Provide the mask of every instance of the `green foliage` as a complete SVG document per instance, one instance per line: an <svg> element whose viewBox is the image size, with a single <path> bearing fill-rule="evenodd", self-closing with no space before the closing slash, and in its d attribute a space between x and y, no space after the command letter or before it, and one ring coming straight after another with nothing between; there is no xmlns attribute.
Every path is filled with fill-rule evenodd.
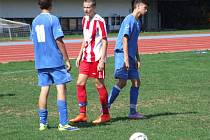
<svg viewBox="0 0 210 140"><path fill-rule="evenodd" d="M38 132L39 120L37 112L37 103L40 89L37 85L37 76L32 62L22 62L16 63L0 64L0 119L0 138L6 140L18 140L16 139L27 140L29 139L38 140L42 139L47 140L88 140L128 140L131 134L135 132L142 132L146 134L150 140L206 140L210 139L210 93L210 51L206 54L196 54L193 52L187 52L183 53L175 53L148 55L141 55L142 65L141 71L142 83L140 93L138 110L147 116L147 119L141 120L128 120L127 117L129 109L129 93L130 81L122 91L120 96L113 105L111 109L112 121L103 125L94 126L90 122L98 117L100 110L99 99L93 79L89 79L87 86L88 98L88 112L89 122L85 124L77 124L81 131L71 132L60 132L57 130L58 120L58 116L56 104L56 91L54 85L51 89L48 103L49 115L48 120L51 128L43 132ZM73 82L68 84L68 106L70 118L75 117L79 111L76 95L76 88L77 70L74 66L71 73L74 79ZM113 58L109 58L106 67L106 83L108 92L115 82L113 77L114 63ZM75 64L74 60L71 64Z"/></svg>

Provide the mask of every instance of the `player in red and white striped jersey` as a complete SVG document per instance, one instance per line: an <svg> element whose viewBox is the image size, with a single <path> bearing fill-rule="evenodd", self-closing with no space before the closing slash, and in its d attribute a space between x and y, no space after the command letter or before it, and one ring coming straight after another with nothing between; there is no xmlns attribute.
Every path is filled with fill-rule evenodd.
<svg viewBox="0 0 210 140"><path fill-rule="evenodd" d="M80 114L75 118L70 120L70 122L86 122L87 120L86 109L87 103L86 84L89 77L95 78L96 80L96 87L98 91L100 98L101 105L102 109L102 113L99 117L99 118L92 122L95 124L97 124L105 122L110 121L110 117L108 107L108 94L104 83L105 73L105 65L107 50L107 38L106 25L104 19L99 15L95 13L96 4L96 0L84 0L83 6L85 15L83 18L82 22L83 32L83 37L84 37L81 49L77 59L76 62L77 67L79 67L79 74L77 82L77 91L78 101L80 108Z"/></svg>
<svg viewBox="0 0 210 140"><path fill-rule="evenodd" d="M84 16L82 22L83 32L84 38L84 42L85 44L83 50L84 54L83 55L82 60L86 62L95 62L101 59L103 43L102 40L105 40L106 42L107 35L105 26L105 22L103 18L100 15L96 14L95 13L94 18L93 16L91 20L89 16Z"/></svg>

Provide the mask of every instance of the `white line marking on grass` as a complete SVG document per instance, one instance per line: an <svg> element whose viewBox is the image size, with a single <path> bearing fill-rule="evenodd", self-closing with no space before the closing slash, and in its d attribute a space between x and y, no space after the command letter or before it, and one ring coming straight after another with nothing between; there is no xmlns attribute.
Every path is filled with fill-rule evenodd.
<svg viewBox="0 0 210 140"><path fill-rule="evenodd" d="M25 73L32 72L36 72L36 70L18 70L20 71L16 71L6 72L1 72L0 75L4 75L13 74Z"/></svg>

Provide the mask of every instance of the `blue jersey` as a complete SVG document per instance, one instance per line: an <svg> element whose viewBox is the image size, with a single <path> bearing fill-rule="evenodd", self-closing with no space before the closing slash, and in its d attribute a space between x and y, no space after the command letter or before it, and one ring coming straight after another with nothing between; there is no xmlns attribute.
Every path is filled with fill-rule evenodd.
<svg viewBox="0 0 210 140"><path fill-rule="evenodd" d="M138 45L138 37L141 30L141 20L136 20L134 16L131 14L127 16L126 16L121 25L117 39L115 48L115 52L123 52L123 38L126 34L128 37L128 54L131 58L135 59Z"/></svg>
<svg viewBox="0 0 210 140"><path fill-rule="evenodd" d="M59 67L64 65L64 63L63 56L58 47L56 41L59 37L63 37L64 35L60 25L59 19L55 16L54 16L49 13L42 13L36 17L33 21L32 26L32 37L34 44L35 63L35 67L36 69L51 68Z"/></svg>

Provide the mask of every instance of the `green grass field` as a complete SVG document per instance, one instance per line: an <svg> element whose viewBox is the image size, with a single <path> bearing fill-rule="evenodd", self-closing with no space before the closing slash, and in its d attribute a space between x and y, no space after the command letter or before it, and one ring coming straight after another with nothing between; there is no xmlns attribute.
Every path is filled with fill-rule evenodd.
<svg viewBox="0 0 210 140"><path fill-rule="evenodd" d="M56 103L56 94L55 87L51 87L51 92L48 103L49 115L49 120L50 129L43 132L38 131L39 125L37 111L37 102L39 94L39 88L37 82L36 72L34 68L33 62L28 62L0 64L0 123L0 140L42 140L128 140L131 134L135 132L142 132L146 134L150 140L210 140L210 51L206 54L195 54L195 52L184 52L182 53L176 53L148 55L142 55L142 84L140 94L138 110L147 116L147 119L141 120L128 120L127 118L129 107L129 93L130 81L112 107L111 111L112 117L112 121L103 125L94 126L89 122L98 117L100 109L98 95L94 86L94 81L90 79L87 86L89 106L88 107L89 123L85 124L78 124L81 130L74 132L60 132L57 130L58 118ZM79 109L77 105L75 84L77 76L77 69L73 66L72 74L75 80L68 85L68 105L70 118L76 117ZM106 67L106 81L107 89L110 90L115 81L113 78L113 58L109 58ZM72 65L76 62L72 60Z"/></svg>

